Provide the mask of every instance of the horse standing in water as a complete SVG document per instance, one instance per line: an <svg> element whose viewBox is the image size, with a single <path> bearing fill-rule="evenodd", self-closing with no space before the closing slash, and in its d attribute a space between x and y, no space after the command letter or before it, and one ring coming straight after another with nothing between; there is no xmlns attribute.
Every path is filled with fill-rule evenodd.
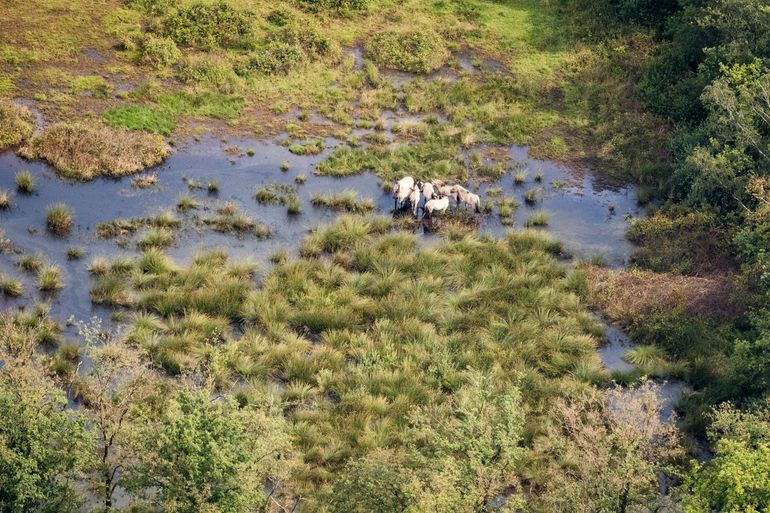
<svg viewBox="0 0 770 513"><path fill-rule="evenodd" d="M407 176L395 183L392 188L392 196L395 202L394 209L397 210L402 206L404 201L411 195L411 191L415 184L414 180L411 176Z"/></svg>

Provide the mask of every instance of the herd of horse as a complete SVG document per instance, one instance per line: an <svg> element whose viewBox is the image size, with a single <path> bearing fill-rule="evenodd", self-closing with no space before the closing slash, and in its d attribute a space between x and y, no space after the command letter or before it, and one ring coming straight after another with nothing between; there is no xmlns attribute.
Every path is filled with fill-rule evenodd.
<svg viewBox="0 0 770 513"><path fill-rule="evenodd" d="M457 184L450 185L442 180L435 179L427 182L415 181L410 175L396 182L392 188L392 193L395 203L395 210L397 211L408 203L415 218L418 217L419 209L423 208L423 216L431 217L435 214L447 211L450 207L450 197L455 200L456 210L461 206L465 209L471 208L477 213L481 213L481 199L478 195ZM420 205L422 197L425 201L421 208Z"/></svg>

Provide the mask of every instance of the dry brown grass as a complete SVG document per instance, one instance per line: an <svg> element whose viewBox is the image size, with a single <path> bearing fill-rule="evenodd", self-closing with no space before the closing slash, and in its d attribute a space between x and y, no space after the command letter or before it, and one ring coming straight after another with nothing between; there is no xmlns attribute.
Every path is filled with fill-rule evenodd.
<svg viewBox="0 0 770 513"><path fill-rule="evenodd" d="M718 320L734 318L740 314L741 306L735 301L736 282L728 275L713 274L705 277L684 276L668 273L659 273L643 270L617 271L589 265L585 267L588 297L592 306L603 311L607 317L614 321L627 322L634 318L642 318L658 312L671 311L682 307L691 316Z"/></svg>
<svg viewBox="0 0 770 513"><path fill-rule="evenodd" d="M27 145L20 150L20 155L31 159L40 158L49 161L63 176L83 180L90 180L101 175L117 177L135 173L162 162L170 153L170 149L161 136L114 128L99 124L88 126L78 123L65 123L52 126L39 135L31 139Z"/></svg>
<svg viewBox="0 0 770 513"><path fill-rule="evenodd" d="M19 105L9 101L0 101L0 151L12 146L16 146L31 136L34 128L34 117L27 107Z"/></svg>

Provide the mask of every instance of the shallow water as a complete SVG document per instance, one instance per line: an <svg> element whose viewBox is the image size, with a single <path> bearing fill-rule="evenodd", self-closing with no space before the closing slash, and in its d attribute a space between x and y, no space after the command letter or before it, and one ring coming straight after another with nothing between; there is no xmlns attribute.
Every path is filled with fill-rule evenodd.
<svg viewBox="0 0 770 513"><path fill-rule="evenodd" d="M604 327L604 338L605 342L598 350L599 355L606 369L613 371L631 371L635 367L623 359L623 355L635 346L627 334L618 327L600 320ZM692 388L682 381L674 379L656 380L658 387L658 396L662 404L660 415L662 420L667 420L671 418L677 403L683 394L691 392ZM634 394L633 390L624 393Z"/></svg>
<svg viewBox="0 0 770 513"><path fill-rule="evenodd" d="M113 240L100 240L96 234L96 224L120 218L147 217L173 209L180 196L188 195L199 200L204 208L196 213L202 216L226 201L237 203L240 211L257 221L273 228L275 236L264 240L218 233L196 226L192 219L193 213L176 215L185 221L168 254L183 264L201 247L224 247L235 259L250 258L268 266L268 256L281 247L294 252L310 228L318 224L332 221L339 213L313 207L309 200L314 192L331 193L347 189L355 190L361 197L374 199L377 213L389 215L393 206L391 196L384 191L376 176L366 173L345 178L322 177L313 174L316 164L326 158L339 141L327 139L327 148L317 156L296 156L275 141L231 139L225 142L211 138L199 142L185 141L165 163L154 169L159 179L158 185L145 189L133 188L131 177L74 183L61 180L47 163L25 161L11 152L0 153L0 189L15 191L15 172L24 169L31 170L37 184L32 195L14 194L11 209L0 212L0 228L19 250L19 254L0 254L0 274L16 277L24 282L25 292L21 298L0 297L0 310L23 307L37 301L45 301L58 319L84 319L97 315L109 319L110 310L92 305L89 298L90 278L85 268L92 257L137 254L134 241L142 235L141 229L124 250ZM521 204L515 213L515 228L523 226L527 216L535 211L546 210L550 216L548 231L565 243L568 252L584 259L600 253L610 265L621 266L627 262L631 247L624 236L626 224L622 214L639 215L632 188L611 189L600 187L590 174L578 179L570 170L551 162L529 159L525 148L514 147L511 155L530 175L527 186L515 186L509 173L497 182L481 185L481 193L492 187L502 187L504 196L517 199ZM46 261L61 266L66 287L53 295L37 292L34 275L19 271L16 266L21 254L40 254ZM254 198L254 191L262 185L277 183L294 185L296 175L306 175L306 184L296 186L302 205L302 213L292 217L281 205L260 205ZM69 237L50 236L45 227L45 208L59 201L69 205L74 210L75 226ZM508 230L494 213L482 217L480 230L499 236ZM206 190L188 190L184 178L201 182L217 181L220 189L215 195ZM524 190L535 185L544 189L537 206L527 206L523 199ZM82 259L68 261L65 251L74 245L86 251ZM532 178L538 169L544 174L542 184L535 184ZM433 243L437 235L420 231L426 242ZM569 184L556 190L550 182L563 182ZM616 214L610 215L608 208L609 203L616 204ZM224 149L237 147L241 150L236 156ZM289 171L279 169L282 161L289 162ZM254 157L246 156L247 149L254 149Z"/></svg>

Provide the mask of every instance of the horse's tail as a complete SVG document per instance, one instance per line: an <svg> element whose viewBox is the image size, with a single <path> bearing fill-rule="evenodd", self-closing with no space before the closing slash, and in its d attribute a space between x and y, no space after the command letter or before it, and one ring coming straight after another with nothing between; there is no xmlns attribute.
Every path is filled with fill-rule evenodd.
<svg viewBox="0 0 770 513"><path fill-rule="evenodd" d="M481 213L480 206L480 201L476 201L475 204L475 212L477 213Z"/></svg>

